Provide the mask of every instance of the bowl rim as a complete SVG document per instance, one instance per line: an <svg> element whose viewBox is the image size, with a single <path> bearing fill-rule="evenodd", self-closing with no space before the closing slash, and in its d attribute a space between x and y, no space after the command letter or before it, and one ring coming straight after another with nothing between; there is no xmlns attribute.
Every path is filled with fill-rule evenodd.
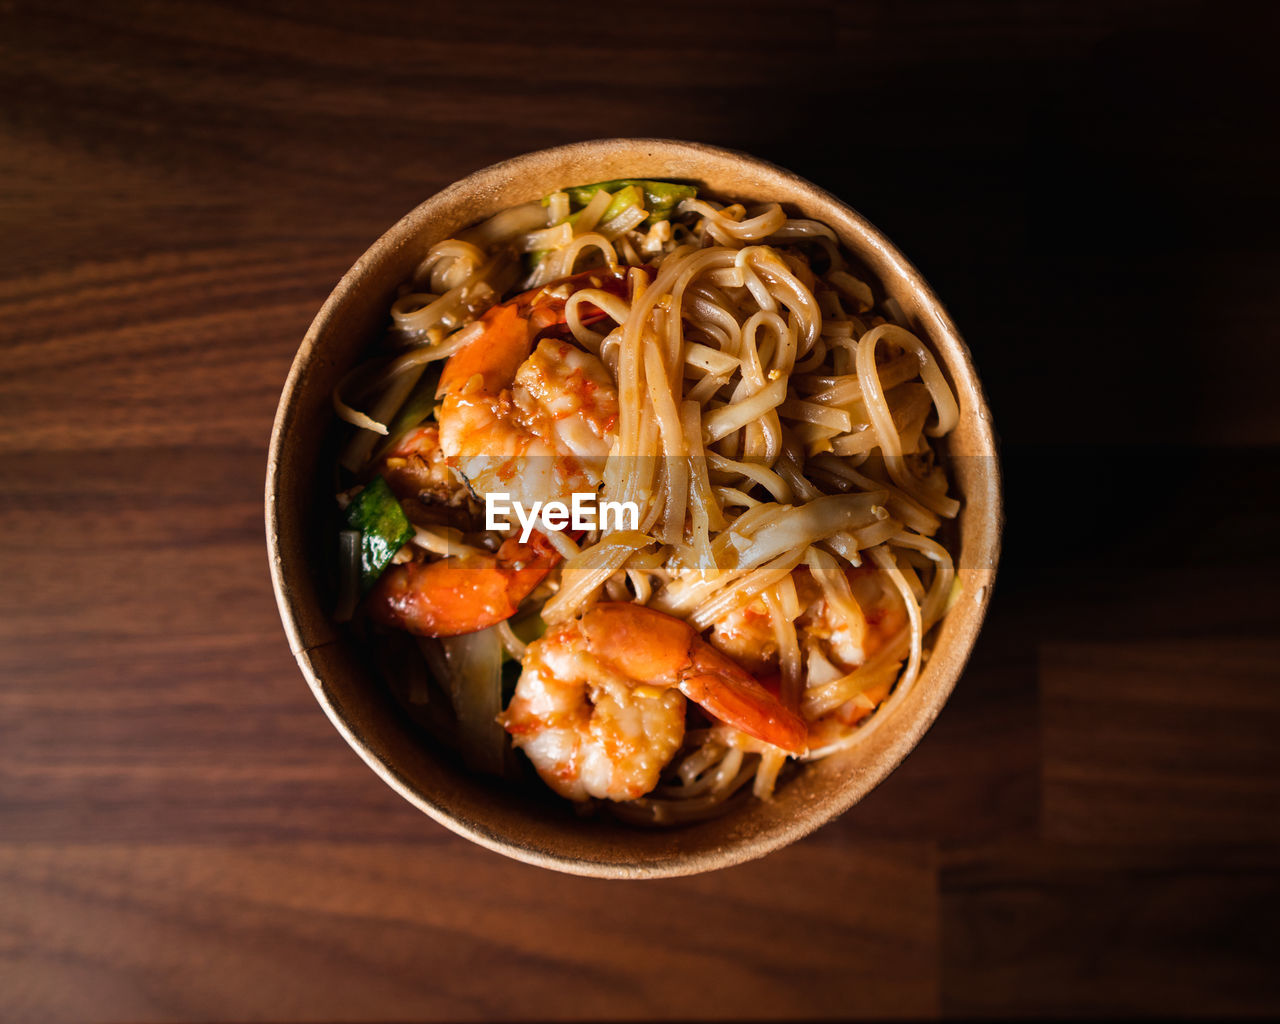
<svg viewBox="0 0 1280 1024"><path fill-rule="evenodd" d="M268 451L265 497L265 523L270 572L278 608L293 654L319 705L348 744L391 788L438 823L482 847L532 865L584 876L612 878L670 877L718 869L758 858L792 843L838 817L881 783L918 743L946 703L971 654L989 605L999 559L1004 518L1002 471L990 411L970 351L939 299L914 265L872 223L838 197L789 170L745 152L685 140L639 137L591 139L524 153L474 171L426 198L379 236L340 279L317 312L295 354L277 406ZM943 333L953 351L978 419L972 430L981 454L991 459L979 505L980 587L968 607L959 647L953 647L944 678L934 684L932 700L898 734L872 772L802 816L764 834L743 837L730 846L676 853L662 861L595 860L528 845L447 809L376 753L360 728L336 705L317 660L322 651L341 642L332 623L317 624L292 591L296 571L285 563L280 510L283 457L300 387L322 356L318 349L325 327L378 265L430 222L429 215L464 196L497 190L533 163L550 160L592 159L615 154L620 147L638 147L677 159L724 160L767 177L778 177L819 205L830 204L853 223L879 259L892 268L929 313L934 331ZM946 366L957 386L956 366ZM964 495L969 509L977 495Z"/></svg>

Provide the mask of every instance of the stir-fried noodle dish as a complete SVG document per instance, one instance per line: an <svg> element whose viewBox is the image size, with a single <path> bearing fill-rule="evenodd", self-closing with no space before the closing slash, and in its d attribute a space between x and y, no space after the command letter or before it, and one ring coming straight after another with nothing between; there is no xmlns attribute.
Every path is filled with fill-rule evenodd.
<svg viewBox="0 0 1280 1024"><path fill-rule="evenodd" d="M622 180L572 187L509 209L434 246L390 307L387 336L335 391L334 408L353 427L339 466L341 618L364 636L394 694L437 742L457 750L471 770L516 779L535 773L559 797L642 824L678 824L720 813L730 800L771 799L795 763L822 758L863 741L914 685L929 654L931 632L957 595L952 556L937 538L959 511L934 445L957 423L957 403L937 360L890 299L880 300L824 223L789 216L776 202L749 206L713 201L686 183Z"/></svg>

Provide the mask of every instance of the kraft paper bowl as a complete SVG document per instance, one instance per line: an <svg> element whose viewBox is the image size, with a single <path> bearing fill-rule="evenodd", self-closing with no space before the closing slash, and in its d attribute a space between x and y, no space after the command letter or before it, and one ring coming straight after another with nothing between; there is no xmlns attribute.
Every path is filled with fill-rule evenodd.
<svg viewBox="0 0 1280 1024"><path fill-rule="evenodd" d="M733 865L786 846L846 811L886 777L919 741L951 693L975 642L990 595L1000 543L1001 492L990 416L970 354L948 315L919 273L885 237L843 202L786 170L743 154L686 142L651 139L615 139L584 142L527 154L478 171L424 201L379 238L337 284L301 343L281 397L270 445L266 494L266 524L272 576L280 613L299 667L324 711L349 744L385 782L436 821L484 847L531 864L578 874L618 878L684 875ZM571 807L507 784L469 774L451 754L436 749L402 712L351 637L333 622L332 462L335 425L330 399L332 389L386 326L390 301L432 244L506 207L539 197L561 186L625 177L690 180L715 198L782 202L790 212L829 224L939 357L957 393L961 421L946 441L954 492L964 503L956 527L961 595L936 633L933 653L916 685L863 742L851 750L802 767L768 803L749 800L715 820L671 829L640 829L602 815L580 818Z"/></svg>

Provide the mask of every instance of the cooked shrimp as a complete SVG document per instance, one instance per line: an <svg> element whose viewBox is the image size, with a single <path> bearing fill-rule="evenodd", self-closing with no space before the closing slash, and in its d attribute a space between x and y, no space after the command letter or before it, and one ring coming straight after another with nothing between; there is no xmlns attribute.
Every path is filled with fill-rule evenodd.
<svg viewBox="0 0 1280 1024"><path fill-rule="evenodd" d="M626 286L621 276L593 270L524 294L490 310L481 320L485 330L451 357L443 371L438 393L445 397L439 416L441 449L477 495L503 491L530 508L536 501L566 500L576 491L596 491L616 432L618 402L615 384L598 358L565 341L545 337L531 353L536 335L562 322L566 297L581 286L602 287L616 292Z"/></svg>
<svg viewBox="0 0 1280 1024"><path fill-rule="evenodd" d="M531 352L533 340L545 330L563 329L566 299L580 288L592 287L620 296L626 295L629 280L625 274L598 269L578 274L523 293L487 311L478 321L485 326L478 336L449 358L443 370L437 390L437 398L461 390L476 374L481 376L484 390L492 394L509 385L520 365ZM588 304L582 311L582 322L585 326L602 318L606 315Z"/></svg>
<svg viewBox="0 0 1280 1024"><path fill-rule="evenodd" d="M504 492L531 508L536 501L569 500L574 492L595 492L600 485L603 467L614 440L618 411L617 392L612 380L598 358L563 341L543 339L503 389L491 392L489 383L478 375L457 391L447 395L440 413L440 444L446 456L476 494Z"/></svg>
<svg viewBox="0 0 1280 1024"><path fill-rule="evenodd" d="M779 657L779 650L769 610L759 597L738 608L714 624L710 639L712 645L758 675L770 671L777 672Z"/></svg>
<svg viewBox="0 0 1280 1024"><path fill-rule="evenodd" d="M370 616L382 624L424 636L445 637L478 631L508 619L558 562L560 557L541 534L535 532L526 545L508 538L494 555L455 556L429 562L409 562L388 567L368 597Z"/></svg>
<svg viewBox="0 0 1280 1024"><path fill-rule="evenodd" d="M555 295L541 288L489 310L480 320L483 330L445 363L440 388L445 397L437 426L429 423L410 434L388 457L383 471L399 497L444 505L463 494L447 477L451 466L477 495L502 490L529 507L536 501L571 500L572 492L596 491L611 446L618 412L616 388L600 360L564 341L544 338L530 355L532 335L558 322L564 308L564 298L578 283L603 284L600 271L558 283ZM537 532L527 546L508 540L495 555L406 563L389 568L370 595L369 606L374 620L424 636L449 636L478 631L510 617L561 558Z"/></svg>
<svg viewBox="0 0 1280 1024"><path fill-rule="evenodd" d="M897 591L885 586L880 574L870 569L848 569L846 573L857 615L849 615L834 607L808 569L801 567L793 572L792 578L800 604L805 610L796 621L797 636L802 648L817 649L823 657L846 672L856 668L907 625L906 613ZM715 647L759 674L777 670L779 654L769 609L759 597L728 615L714 625L710 640Z"/></svg>
<svg viewBox="0 0 1280 1024"><path fill-rule="evenodd" d="M499 721L525 752L545 782L560 795L578 802L593 797L620 801L634 799L651 791L684 740L686 696L719 720L790 753L804 754L808 734L804 722L737 664L702 640L689 624L658 611L634 604L606 603L593 608L581 619L558 624L529 646L514 697Z"/></svg>
<svg viewBox="0 0 1280 1024"><path fill-rule="evenodd" d="M795 620L796 639L804 656L804 686L809 693L857 671L890 643L901 640L908 624L906 610L897 589L889 586L883 573L867 568L848 568L844 574L849 586L847 608L837 608L807 568L799 568L791 575L803 613ZM765 679L776 678L780 663L779 646L766 605L758 599L725 617L713 627L711 642ZM880 666L855 696L808 723L809 748L822 751L848 734L848 730L869 716L888 698L901 660L895 658L888 674ZM749 752L764 753L757 739L718 725L711 733L717 742Z"/></svg>
<svg viewBox="0 0 1280 1024"><path fill-rule="evenodd" d="M433 423L426 423L407 434L384 458L377 470L386 480L391 489L401 501L414 500L436 504L447 504L453 501L459 489L452 479L443 453L440 448L438 426Z"/></svg>
<svg viewBox="0 0 1280 1024"><path fill-rule="evenodd" d="M808 580L797 583L802 603L808 598L807 611L796 621L801 637L818 643L819 649L839 668L849 671L861 665L907 626L907 615L899 591L891 586L884 573L872 568L848 568L845 573L854 603L861 616L845 615L835 608L808 572L802 573Z"/></svg>

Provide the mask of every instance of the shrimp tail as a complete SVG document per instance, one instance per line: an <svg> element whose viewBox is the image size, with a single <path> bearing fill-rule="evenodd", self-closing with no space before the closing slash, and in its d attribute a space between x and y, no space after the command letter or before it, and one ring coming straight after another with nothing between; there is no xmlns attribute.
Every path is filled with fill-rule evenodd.
<svg viewBox="0 0 1280 1024"><path fill-rule="evenodd" d="M798 756L807 754L808 729L805 721L784 705L774 694L729 658L698 637L690 646L691 667L682 674L679 687L682 693L717 718L751 736Z"/></svg>
<svg viewBox="0 0 1280 1024"><path fill-rule="evenodd" d="M451 557L427 563L407 563L389 567L368 597L369 616L383 625L423 636L448 637L479 631L509 618L561 558L541 534L535 533L527 545L509 538L494 556Z"/></svg>
<svg viewBox="0 0 1280 1024"><path fill-rule="evenodd" d="M621 603L601 603L588 612L581 623L591 649L643 682L675 684L685 696L725 723L749 735L799 756L807 752L808 725L737 663L708 644L686 622L644 606Z"/></svg>
<svg viewBox="0 0 1280 1024"><path fill-rule="evenodd" d="M490 308L479 320L485 326L482 332L448 359L442 371L436 398L458 391L477 374L483 379L482 390L486 393L496 393L510 384L522 362L528 357L532 349L532 334L529 317L522 315L516 303L507 303Z"/></svg>

